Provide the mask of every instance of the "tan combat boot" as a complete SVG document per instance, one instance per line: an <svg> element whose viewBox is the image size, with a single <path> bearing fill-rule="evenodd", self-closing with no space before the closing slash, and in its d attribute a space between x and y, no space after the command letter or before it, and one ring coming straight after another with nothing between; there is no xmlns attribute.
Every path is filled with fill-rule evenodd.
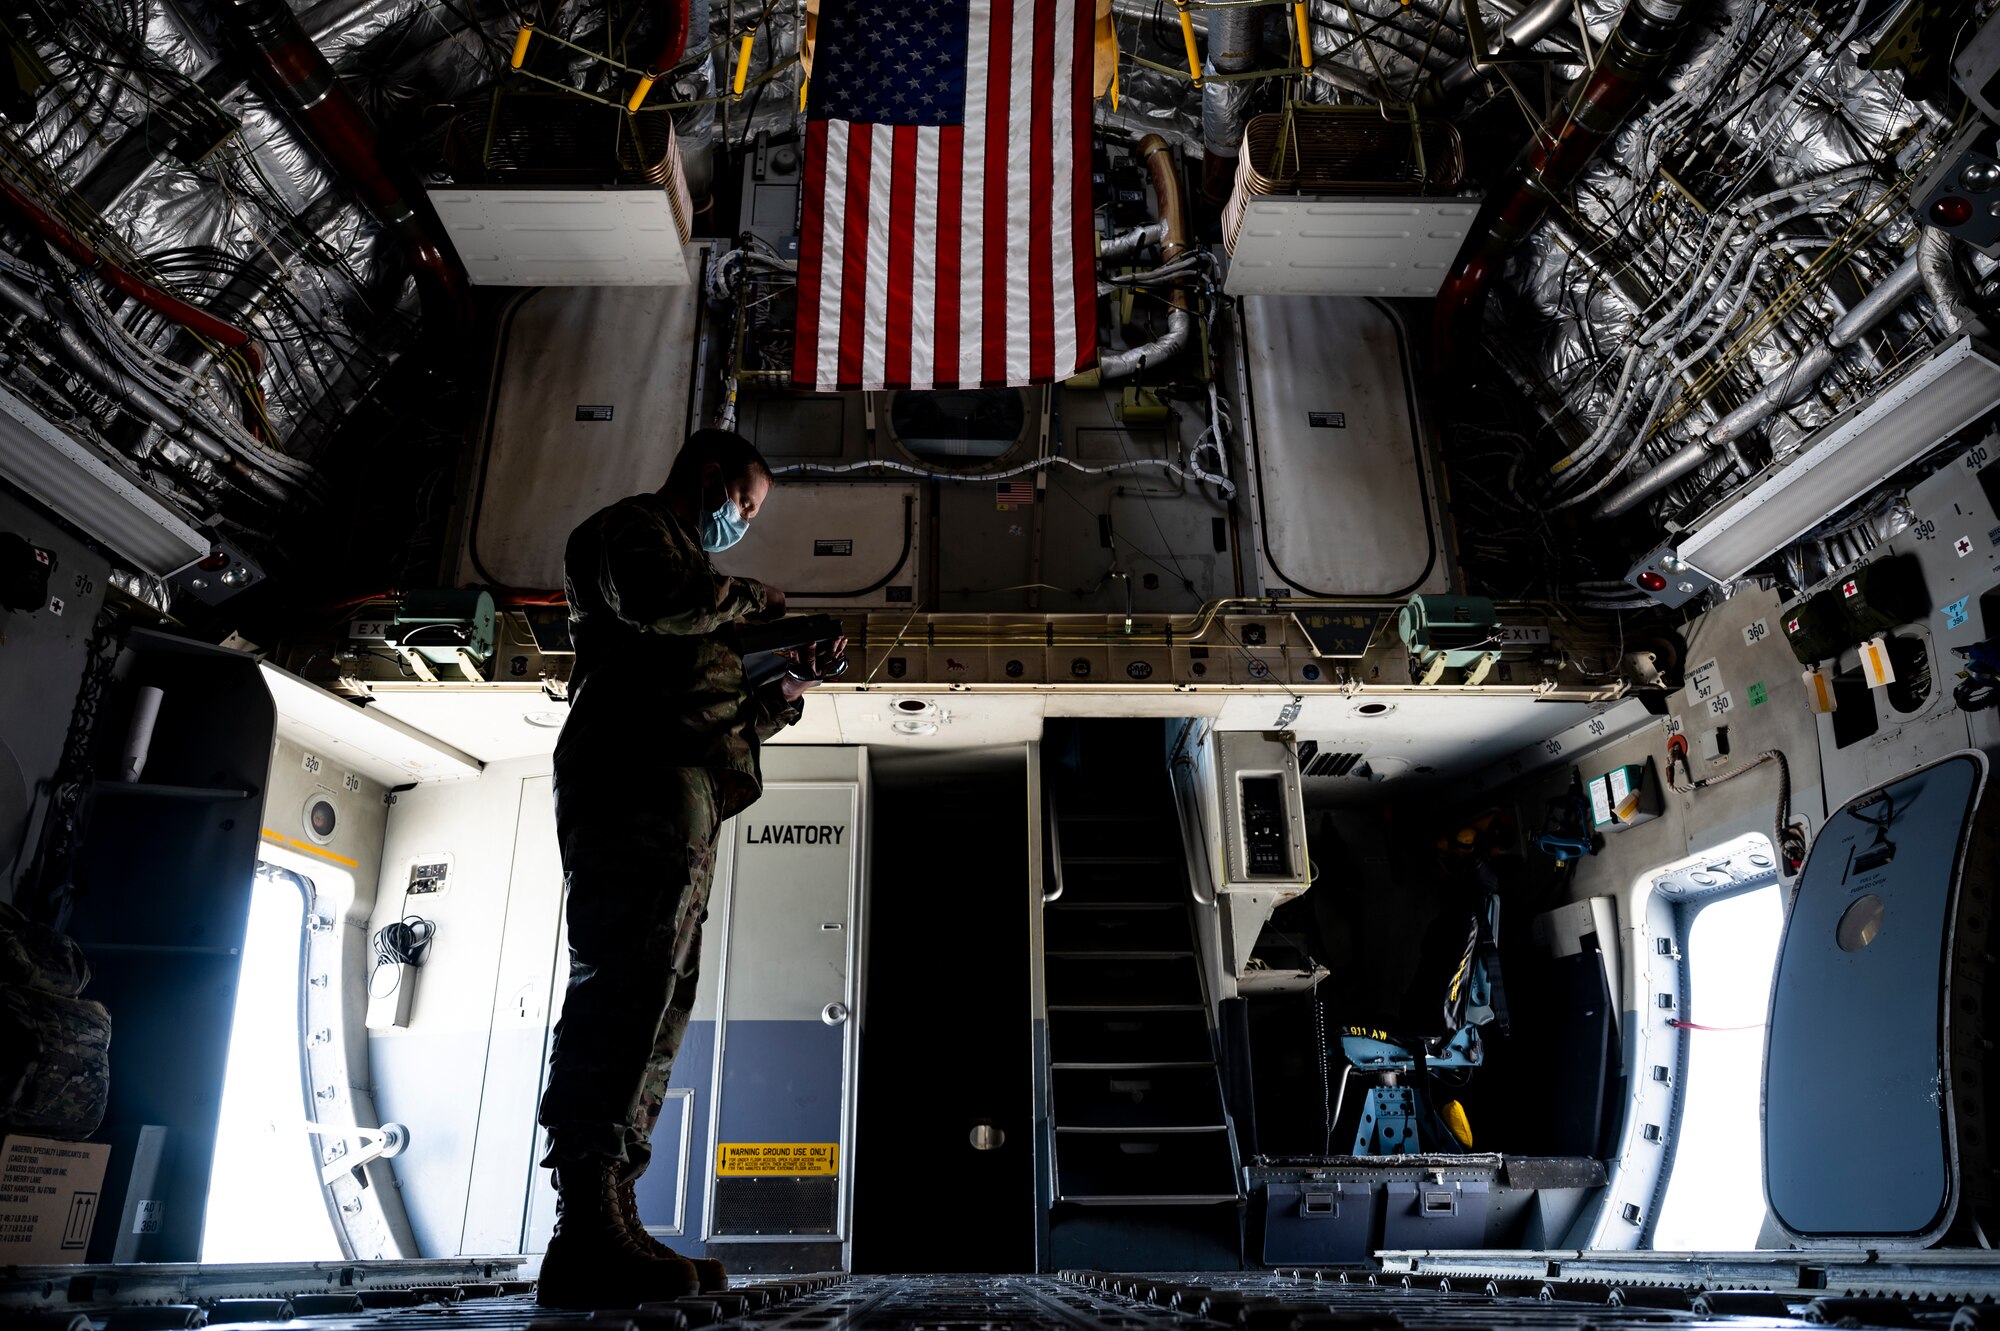
<svg viewBox="0 0 2000 1331"><path fill-rule="evenodd" d="M728 1286L727 1272L720 1262L711 1259L684 1257L647 1232L639 1215L636 1199L636 1181L628 1181L620 1186L619 1203L628 1230L654 1257L690 1265L696 1273L701 1293L723 1292Z"/></svg>
<svg viewBox="0 0 2000 1331"><path fill-rule="evenodd" d="M571 1309L632 1309L645 1302L674 1299L696 1292L699 1281L695 1268L683 1259L657 1257L631 1235L621 1204L618 1163L608 1160L557 1169L555 1179L558 1198L556 1227L543 1260L537 1287L537 1301L544 1307Z"/></svg>

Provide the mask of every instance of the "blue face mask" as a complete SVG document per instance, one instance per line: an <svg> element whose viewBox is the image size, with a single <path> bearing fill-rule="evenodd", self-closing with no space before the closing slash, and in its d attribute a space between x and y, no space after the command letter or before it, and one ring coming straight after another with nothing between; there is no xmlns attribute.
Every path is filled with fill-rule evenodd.
<svg viewBox="0 0 2000 1331"><path fill-rule="evenodd" d="M725 488L722 504L701 519L699 532L703 551L713 554L725 551L740 541L747 532L748 522L735 499L729 496Z"/></svg>

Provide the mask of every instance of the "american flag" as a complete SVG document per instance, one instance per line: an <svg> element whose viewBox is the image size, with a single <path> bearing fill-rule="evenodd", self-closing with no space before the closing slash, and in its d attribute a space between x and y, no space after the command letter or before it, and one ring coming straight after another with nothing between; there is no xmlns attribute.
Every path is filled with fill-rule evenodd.
<svg viewBox="0 0 2000 1331"><path fill-rule="evenodd" d="M1005 509L1014 506L1032 504L1036 500L1035 483L1031 480L1004 480L996 483L996 507Z"/></svg>
<svg viewBox="0 0 2000 1331"><path fill-rule="evenodd" d="M807 147L793 381L820 390L1004 386L1064 379L1096 363L1095 284L1090 161L1094 7L1090 0L824 0L809 87Z"/></svg>

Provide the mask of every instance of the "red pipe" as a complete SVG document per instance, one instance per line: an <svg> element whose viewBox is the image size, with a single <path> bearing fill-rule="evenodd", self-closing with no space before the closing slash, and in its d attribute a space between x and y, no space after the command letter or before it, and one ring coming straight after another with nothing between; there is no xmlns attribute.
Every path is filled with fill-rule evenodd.
<svg viewBox="0 0 2000 1331"><path fill-rule="evenodd" d="M648 76L656 78L666 74L680 62L684 54L691 21L690 0L662 0L660 10L663 29L661 47L647 67Z"/></svg>
<svg viewBox="0 0 2000 1331"><path fill-rule="evenodd" d="M215 6L249 57L262 84L378 223L397 236L417 279L432 333L460 331L470 324L472 311L468 279L455 253L442 237L442 226L420 189L387 161L377 131L347 86L340 80L284 0L217 0Z"/></svg>
<svg viewBox="0 0 2000 1331"><path fill-rule="evenodd" d="M242 352L255 373L262 373L262 353L249 332L167 292L107 259L13 183L0 176L0 197L20 218L79 266L94 272L126 296L198 336Z"/></svg>
<svg viewBox="0 0 2000 1331"><path fill-rule="evenodd" d="M1692 6L1676 0L1630 0L1593 73L1553 111L1515 161L1506 183L1490 197L1470 244L1439 291L1435 308L1434 341L1439 368L1450 366L1461 347L1479 340L1486 296L1509 251L1541 222L1558 197L1571 187L1594 155L1621 127L1650 86L1686 28Z"/></svg>

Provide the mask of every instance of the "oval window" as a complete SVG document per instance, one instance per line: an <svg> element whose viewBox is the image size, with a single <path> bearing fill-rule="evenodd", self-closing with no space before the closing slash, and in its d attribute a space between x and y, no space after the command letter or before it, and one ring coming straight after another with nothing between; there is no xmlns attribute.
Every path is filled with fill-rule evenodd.
<svg viewBox="0 0 2000 1331"><path fill-rule="evenodd" d="M1879 936L1884 921L1885 907L1881 897L1869 893L1851 903L1841 916L1836 929L1836 940L1842 951L1857 952L1867 947Z"/></svg>

